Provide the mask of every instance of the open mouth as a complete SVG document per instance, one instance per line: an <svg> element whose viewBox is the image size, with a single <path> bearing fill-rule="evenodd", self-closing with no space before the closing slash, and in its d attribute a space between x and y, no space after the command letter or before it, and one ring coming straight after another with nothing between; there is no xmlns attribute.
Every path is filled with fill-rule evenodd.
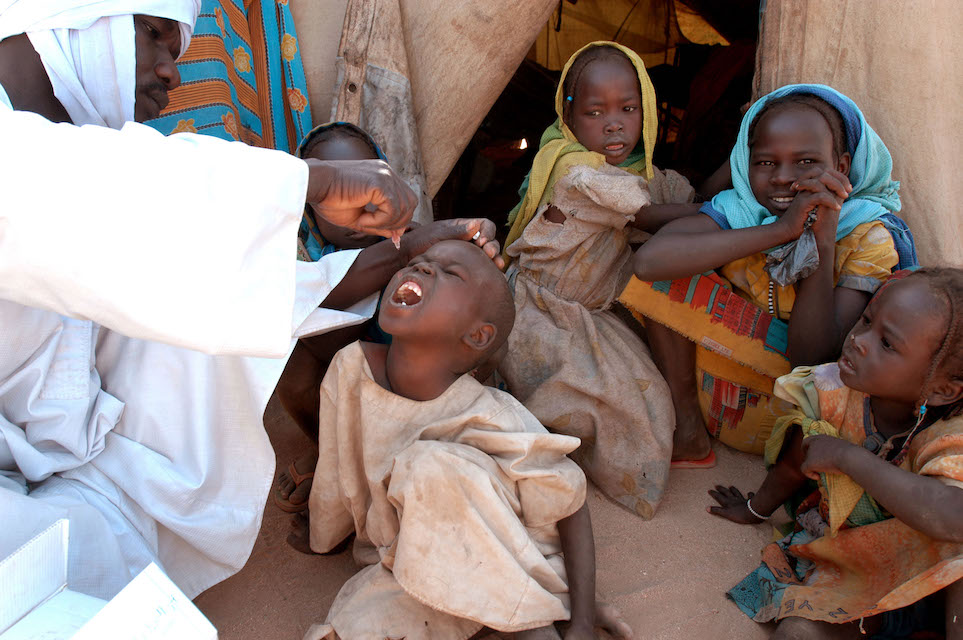
<svg viewBox="0 0 963 640"><path fill-rule="evenodd" d="M421 302L423 294L420 285L410 280L405 280L398 288L391 297L392 302L400 306L406 307L416 305Z"/></svg>
<svg viewBox="0 0 963 640"><path fill-rule="evenodd" d="M613 143L607 145L604 147L607 152L618 153L623 151L625 147L625 143Z"/></svg>
<svg viewBox="0 0 963 640"><path fill-rule="evenodd" d="M844 354L842 354L837 363L841 373L849 375L855 374L855 369L853 364L849 357Z"/></svg>

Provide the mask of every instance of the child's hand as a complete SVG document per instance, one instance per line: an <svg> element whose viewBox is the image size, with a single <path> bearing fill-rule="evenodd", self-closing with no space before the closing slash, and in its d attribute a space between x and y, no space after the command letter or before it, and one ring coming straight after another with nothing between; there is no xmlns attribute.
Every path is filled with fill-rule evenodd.
<svg viewBox="0 0 963 640"><path fill-rule="evenodd" d="M842 458L851 448L856 446L842 439L826 435L815 435L804 439L802 443L802 453L804 457L800 469L809 479L819 480L819 473L846 473L840 466Z"/></svg>
<svg viewBox="0 0 963 640"><path fill-rule="evenodd" d="M499 244L495 237L496 228L494 223L484 218L466 219L439 220L414 229L402 237L402 248L406 253L407 261L423 253L436 243L448 240L461 240L474 242L478 246L492 259L499 268L504 268L504 261L501 257Z"/></svg>
<svg viewBox="0 0 963 640"><path fill-rule="evenodd" d="M740 524L757 524L763 521L752 514L748 509L747 502L755 495L752 491L746 497L734 485L727 488L717 484L715 489L708 491L709 495L717 501L720 506L713 506L707 507L707 511L711 514L719 516Z"/></svg>
<svg viewBox="0 0 963 640"><path fill-rule="evenodd" d="M789 208L779 221L788 228L787 235L794 239L799 237L803 231L810 212L815 210L817 216L811 228L818 242L823 239L834 245L839 212L843 203L853 188L844 174L835 170L815 170L791 185L791 189L797 193Z"/></svg>

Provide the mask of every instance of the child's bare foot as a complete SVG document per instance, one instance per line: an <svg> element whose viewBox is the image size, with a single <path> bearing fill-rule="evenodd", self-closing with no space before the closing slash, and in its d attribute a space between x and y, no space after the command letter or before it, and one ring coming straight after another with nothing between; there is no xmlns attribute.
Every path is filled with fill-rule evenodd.
<svg viewBox="0 0 963 640"><path fill-rule="evenodd" d="M296 513L292 516L291 523L291 531L286 539L287 543L297 551L306 554L314 554L310 547L310 525L309 518L306 512L304 513Z"/></svg>
<svg viewBox="0 0 963 640"><path fill-rule="evenodd" d="M308 512L293 514L291 522L291 530L285 541L294 549L302 553L312 555L333 555L341 553L347 548L354 536L353 533L331 550L322 554L319 554L313 551L310 546L310 518Z"/></svg>
<svg viewBox="0 0 963 640"><path fill-rule="evenodd" d="M313 450L300 457L279 474L276 487L275 502L282 510L293 513L301 512L307 509L309 496L313 477L318 458L317 451Z"/></svg>
<svg viewBox="0 0 963 640"><path fill-rule="evenodd" d="M601 628L614 638L626 640L633 640L635 637L631 628L624 619L619 609L612 605L601 601L596 601L595 622L597 628Z"/></svg>
<svg viewBox="0 0 963 640"><path fill-rule="evenodd" d="M697 397L693 397L690 402L683 401L676 403L676 427L673 437L673 446L672 461L698 461L707 458L711 452L711 441L699 406Z"/></svg>
<svg viewBox="0 0 963 640"><path fill-rule="evenodd" d="M674 431L672 460L677 462L688 461L703 462L711 453L711 443L699 405L695 364L696 360L696 344L685 337L664 325L647 319L646 330L653 359L669 386L676 417L676 426ZM705 465L684 465L688 467L714 467L714 460L707 460Z"/></svg>

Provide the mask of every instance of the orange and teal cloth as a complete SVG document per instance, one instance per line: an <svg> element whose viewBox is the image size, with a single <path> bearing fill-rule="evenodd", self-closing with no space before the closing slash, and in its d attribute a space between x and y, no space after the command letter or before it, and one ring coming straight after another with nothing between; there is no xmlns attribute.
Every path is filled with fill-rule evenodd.
<svg viewBox="0 0 963 640"><path fill-rule="evenodd" d="M731 447L750 453L761 454L777 418L791 410L792 405L773 396L774 379L791 371L788 356L788 323L767 313L738 294L727 280L714 272L678 280L649 283L632 278L618 300L643 323L649 319L669 327L697 344L695 367L699 402L709 433Z"/></svg>
<svg viewBox="0 0 963 640"><path fill-rule="evenodd" d="M203 0L190 46L178 62L182 85L170 93L170 103L160 117L147 123L163 133L192 132L216 136L228 140L238 140L253 146L276 149L293 153L298 143L312 127L307 88L293 17L287 0Z"/></svg>
<svg viewBox="0 0 963 640"><path fill-rule="evenodd" d="M796 510L796 529L782 541L767 546L762 553L763 564L728 593L744 613L761 623L793 616L829 622L842 623L908 607L963 578L963 544L937 541L892 517L852 480L841 484L824 481L817 493ZM865 394L845 387L839 378L836 364L802 367L777 381L777 394L799 401L803 417L835 427L836 436L858 445L864 440ZM937 422L917 433L900 467L908 472L933 477L948 485L963 488L963 416ZM830 534L830 522L835 508L849 512L836 535ZM770 462L778 452L775 445L766 453ZM778 426L773 438L799 415Z"/></svg>

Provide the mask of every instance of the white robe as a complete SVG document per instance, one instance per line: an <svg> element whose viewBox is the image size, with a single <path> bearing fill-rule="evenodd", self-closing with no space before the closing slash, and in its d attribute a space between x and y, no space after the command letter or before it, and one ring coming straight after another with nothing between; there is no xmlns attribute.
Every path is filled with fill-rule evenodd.
<svg viewBox="0 0 963 640"><path fill-rule="evenodd" d="M187 135L168 138L132 122L121 130L53 124L34 114L10 111L0 90L0 177L0 328L0 559L6 556L59 517L70 518L69 587L108 599L151 561L157 562L190 598L243 567L253 545L274 472L274 457L261 417L296 337L362 322L373 314L376 296L345 312L316 308L348 270L358 252L337 252L316 263L295 263L296 235L305 197L307 173L304 163L282 153L258 150L208 137Z"/></svg>

